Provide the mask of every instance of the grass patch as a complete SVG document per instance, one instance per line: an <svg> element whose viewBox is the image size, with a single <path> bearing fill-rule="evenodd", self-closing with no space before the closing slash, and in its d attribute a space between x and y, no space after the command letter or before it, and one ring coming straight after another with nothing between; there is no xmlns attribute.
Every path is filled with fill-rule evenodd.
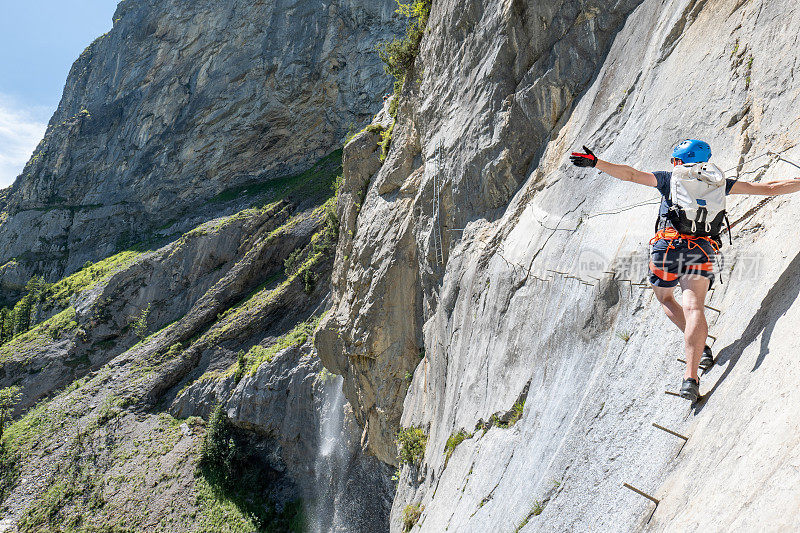
<svg viewBox="0 0 800 533"><path fill-rule="evenodd" d="M14 422L4 430L2 442L20 454L23 458L28 456L39 445L41 436L51 432L53 428L65 419L66 415L63 411L52 409L50 402L41 402L22 417Z"/></svg>
<svg viewBox="0 0 800 533"><path fill-rule="evenodd" d="M347 145L351 140L359 135L364 132L376 133L380 135L386 130L381 124L370 124L358 132L352 132L352 134L349 133L345 140L344 145Z"/></svg>
<svg viewBox="0 0 800 533"><path fill-rule="evenodd" d="M380 148L380 153L379 158L381 162L384 162L388 154L391 144L392 136L394 128L396 123L396 118L392 123L388 130L382 131L380 135L380 140L379 144Z"/></svg>
<svg viewBox="0 0 800 533"><path fill-rule="evenodd" d="M290 332L282 336L274 343L268 347L258 345L252 346L245 356L246 369L242 374L253 375L260 365L266 362L270 362L278 352L293 346L299 346L305 343L315 330L322 316L317 316L300 323L293 328Z"/></svg>
<svg viewBox="0 0 800 533"><path fill-rule="evenodd" d="M96 531L100 529L90 522L102 510L106 503L102 495L103 486L97 468L97 457L94 448L86 445L87 433L79 432L70 444L69 455L62 463L43 494L38 497L36 503L24 511L17 524L20 532L59 531ZM109 531L123 531L120 527Z"/></svg>
<svg viewBox="0 0 800 533"><path fill-rule="evenodd" d="M0 347L0 361L7 359L19 352L26 352L36 348L41 347L61 337L68 332L77 329L76 314L74 307L70 307L24 333L15 337L11 340Z"/></svg>
<svg viewBox="0 0 800 533"><path fill-rule="evenodd" d="M60 305L67 305L72 295L92 288L102 281L106 281L112 274L127 267L139 257L143 252L126 250L96 263L88 263L79 271L63 279L52 285L48 292L48 297Z"/></svg>
<svg viewBox="0 0 800 533"><path fill-rule="evenodd" d="M544 504L537 500L534 504L528 515L515 529L515 533L520 531L524 527L527 525L532 517L540 515L544 509Z"/></svg>
<svg viewBox="0 0 800 533"><path fill-rule="evenodd" d="M632 335L627 331L623 331L625 332L618 332L616 336L620 339L627 343L630 339Z"/></svg>
<svg viewBox="0 0 800 533"><path fill-rule="evenodd" d="M23 463L28 461L38 447L43 444L44 436L51 434L56 426L63 424L66 417L65 412L52 409L49 401L43 401L30 410L21 418L8 425L2 433L2 440L0 440L0 504L17 484Z"/></svg>
<svg viewBox="0 0 800 533"><path fill-rule="evenodd" d="M405 507L402 515L403 529L404 533L410 531L418 522L425 507L418 504L410 504Z"/></svg>
<svg viewBox="0 0 800 533"><path fill-rule="evenodd" d="M446 443L444 452L445 456L445 466L457 446L465 440L471 438L473 435L473 433L469 433L462 429L461 429L456 432L450 435Z"/></svg>
<svg viewBox="0 0 800 533"><path fill-rule="evenodd" d="M240 301L226 310L226 311L219 315L220 319L239 313L253 305L258 300L254 300L255 297L269 294L283 285L286 280L283 272L280 271L275 273L254 289ZM271 287L281 280L284 280L275 287Z"/></svg>
<svg viewBox="0 0 800 533"><path fill-rule="evenodd" d="M148 320L151 309L151 304L149 303L140 313L131 324L134 333L140 342L145 340L148 336Z"/></svg>
<svg viewBox="0 0 800 533"><path fill-rule="evenodd" d="M246 196L254 199L253 207L260 207L264 205L297 193L302 193L304 199L324 198L329 196L337 176L341 174L342 165L342 149L338 149L316 162L310 169L298 174L241 185L227 190L210 199L209 203L223 203Z"/></svg>
<svg viewBox="0 0 800 533"><path fill-rule="evenodd" d="M114 273L128 266L139 256L140 252L128 250L117 254L97 263L87 262L81 270L53 284L47 283L40 277L33 277L25 286L26 293L11 309L3 307L0 311L0 340L4 345L16 338L27 333L39 322L42 310L62 309L68 305L72 296L82 291L90 289L109 278Z"/></svg>
<svg viewBox="0 0 800 533"><path fill-rule="evenodd" d="M516 402L512 408L511 417L508 423L508 426L511 426L517 423L522 417L524 411L525 399L520 401Z"/></svg>
<svg viewBox="0 0 800 533"><path fill-rule="evenodd" d="M525 399L516 401L510 410L502 414L494 413L487 422L479 422L476 426L476 431L482 428L484 435L491 427L498 427L504 429L510 428L518 422L523 417L525 403Z"/></svg>

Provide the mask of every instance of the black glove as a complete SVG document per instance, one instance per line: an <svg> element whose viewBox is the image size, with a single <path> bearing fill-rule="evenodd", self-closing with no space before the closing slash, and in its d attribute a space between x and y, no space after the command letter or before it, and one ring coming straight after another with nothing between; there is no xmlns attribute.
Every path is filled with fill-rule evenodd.
<svg viewBox="0 0 800 533"><path fill-rule="evenodd" d="M582 167L595 167L598 159L590 149L584 145L583 148L585 153L576 152L572 152L570 159L575 166Z"/></svg>

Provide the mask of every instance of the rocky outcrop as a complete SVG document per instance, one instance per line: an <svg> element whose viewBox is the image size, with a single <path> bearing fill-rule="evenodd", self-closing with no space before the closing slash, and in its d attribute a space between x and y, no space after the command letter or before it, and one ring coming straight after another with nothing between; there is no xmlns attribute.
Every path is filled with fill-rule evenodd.
<svg viewBox="0 0 800 533"><path fill-rule="evenodd" d="M417 365L423 352L423 325L440 303L439 287L453 244L461 238L464 226L473 220L495 220L535 166L545 144L592 78L613 37L637 2L632 0L608 9L601 3L579 6L573 3L510 3L497 10L473 1L466 6L454 2L435 3L416 68L423 73L418 87L408 84L402 95L390 153L381 168L359 163L371 152L369 134L346 147L344 162L345 183L371 182L353 231L352 243L341 242L334 277L334 307L318 335L321 358L346 376L345 386L350 402L361 407L371 449L385 462L396 462L394 436L397 431L409 374Z"/></svg>
<svg viewBox="0 0 800 533"><path fill-rule="evenodd" d="M274 357L237 382L234 374L202 378L183 390L170 409L177 418L200 415L207 418L216 403L221 403L234 424L256 434L274 439L275 462L297 488L306 506L307 530L339 532L364 531L384 531L388 529L388 515L395 487L390 478L392 473L388 466L363 451L360 445L361 429L341 394L341 378L325 371L310 341L277 351Z"/></svg>
<svg viewBox="0 0 800 533"><path fill-rule="evenodd" d="M344 173L338 207L338 215L342 225L337 250L337 261L332 277L334 299L331 311L323 320L316 334L316 344L323 362L333 371L344 376L344 390L349 401L356 407L356 415L364 428L363 444L385 463L394 464L396 460L393 439L411 373L418 362L421 349L420 283L417 273L417 259L413 236L413 217L396 219L385 214L369 222L358 223L366 213L374 214L375 199L369 192L379 185L370 181L380 168L394 168L396 175L404 175L412 169L413 156L406 152L403 161L394 156L381 167L378 129L388 129L393 119L388 113L389 101L370 127L345 145L343 160ZM415 190L413 185L393 193L395 217L409 214ZM362 248L364 239L372 244L366 249ZM357 303L371 302L368 307ZM369 229L370 235L361 234Z"/></svg>
<svg viewBox="0 0 800 533"><path fill-rule="evenodd" d="M629 530L796 528L797 491L789 488L797 459L791 405L795 387L785 357L797 349L790 323L798 310L793 282L798 248L781 236L790 233L796 199L730 199L736 242L726 253L725 284L717 284L708 311L720 365L702 379L706 402L689 411L684 401L662 394L680 382L682 341L646 287L646 256L657 192L570 167L565 155L585 143L603 157L652 171L667 166L670 147L681 138L700 137L712 143L715 163L746 180L796 175L796 169L765 152L770 148L797 160L796 91L791 90L796 51L787 35L800 21L800 11L790 2L658 2L646 0L614 4L509 2L500 9L481 2L435 2L417 66L422 69L420 85L405 87L391 149L384 165L369 177L352 175L353 183L371 183L345 254L341 242L334 271L347 264L334 286L334 306L316 337L321 357L343 371L347 396L367 423L368 445L383 460L393 459L393 433L399 426L421 428L427 436L425 456L418 468L404 464L391 518L391 529L401 531L403 511L411 504L422 510L413 530L516 531ZM662 500L648 526L652 503L621 486L625 481ZM400 418L401 374L416 365ZM652 427L653 421L689 436L688 443ZM770 265L754 274L752 264Z"/></svg>
<svg viewBox="0 0 800 533"><path fill-rule="evenodd" d="M374 49L377 42L401 31L393 0L328 2L302 1L228 2L140 1L122 1L114 16L114 28L87 48L71 69L61 102L40 145L16 182L2 197L3 215L0 231L0 284L7 298L15 295L35 272L53 281L80 268L88 260L94 261L147 239L199 211L206 221L218 215L219 194L239 186L257 184L303 170L336 147L349 127L357 127L368 120L389 83Z"/></svg>
<svg viewBox="0 0 800 533"><path fill-rule="evenodd" d="M266 209L210 221L161 249L145 253L124 253L88 267L54 286L48 314L59 316L37 326L30 332L0 348L4 356L0 361L0 387L13 385L22 386L23 399L17 406L17 412L26 410L40 399L103 365L150 334L183 317L202 296L229 271L243 252L248 250L259 236L279 228L289 217L288 203L281 202ZM282 257L309 241L310 235L288 233L276 253ZM70 294L69 287L83 278L91 279L90 285ZM279 259L264 269L272 275L282 272L283 264ZM115 265L101 279L91 280L104 263ZM254 288L259 281L253 278L249 285ZM56 330L54 322L64 324ZM140 328L133 327L140 320Z"/></svg>
<svg viewBox="0 0 800 533"><path fill-rule="evenodd" d="M50 318L0 348L0 386L21 385L22 399L16 406L16 414L24 413L0 445L0 464L16 469L0 480L3 514L25 531L39 530L49 524L83 520L84 507L71 496L100 498L90 522L97 526L121 523L115 509L146 506L134 522L139 529L165 528L179 514L196 516L190 525L202 530L215 505L244 505L234 497L217 495L213 506L203 494L206 481L196 471L206 419L217 404L223 404L250 467L258 470L258 484L242 486L258 503L230 516L248 526L248 512L260 517L259 528L284 526L262 522L270 517L277 521L300 501L309 515L334 503L349 511L326 523L326 530L385 529L394 489L387 466L364 454L359 443L361 432L347 404L330 400L341 396L341 380L324 370L308 339L325 307L337 228L331 187L339 170L336 165L318 167L319 173L299 176L281 199L270 192L243 203L266 204L204 223L158 250L100 261L47 289ZM91 446L91 466L79 466L89 488L74 491L45 517L37 515L38 501L51 506L51 487L72 486L73 454L86 454L85 446ZM174 500L166 506L139 495L140 490L172 492ZM137 459L128 467L120 459L142 452L164 458L164 465ZM147 485L118 483L146 475ZM137 453L127 448L127 442L136 442ZM82 428L78 436L70 434L70 427Z"/></svg>

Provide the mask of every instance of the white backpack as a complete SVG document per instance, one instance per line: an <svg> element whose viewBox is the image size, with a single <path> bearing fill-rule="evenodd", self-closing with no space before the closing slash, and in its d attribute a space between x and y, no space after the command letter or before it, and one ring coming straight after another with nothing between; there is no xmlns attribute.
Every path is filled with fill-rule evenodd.
<svg viewBox="0 0 800 533"><path fill-rule="evenodd" d="M670 190L671 205L667 217L679 233L697 236L709 236L718 240L726 215L726 180L723 172L716 166L710 163L683 164L674 168L671 179Z"/></svg>

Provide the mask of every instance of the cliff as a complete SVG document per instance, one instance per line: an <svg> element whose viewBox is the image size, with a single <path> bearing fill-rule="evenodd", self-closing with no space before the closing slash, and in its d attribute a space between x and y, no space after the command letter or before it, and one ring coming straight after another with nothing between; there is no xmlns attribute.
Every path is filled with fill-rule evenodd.
<svg viewBox="0 0 800 533"><path fill-rule="evenodd" d="M209 531L299 530L332 531L386 529L393 491L390 468L362 451L358 424L341 392L341 378L324 369L309 339L329 303L329 280L339 228L335 210L345 133L370 120L391 82L373 48L403 29L392 2L125 2L119 3L112 32L96 40L73 65L61 102L37 151L12 187L4 191L0 241L2 299L17 303L10 318L1 314L0 389L0 530Z"/></svg>
<svg viewBox="0 0 800 533"><path fill-rule="evenodd" d="M394 2L332 1L189 2L178 0L164 2L124 0L115 11L113 29L89 46L71 68L60 104L32 158L3 199L0 232L0 286L6 299L15 296L34 273L52 282L79 269L87 260L96 261L143 241L155 241L180 234L219 213L218 201L225 192L306 170L315 161L334 150L348 130L369 120L381 95L391 86L373 47L402 27L393 12Z"/></svg>
<svg viewBox="0 0 800 533"><path fill-rule="evenodd" d="M506 2L498 10L481 1L443 1L434 3L411 83L401 92L391 149L383 165L367 164L372 144L367 131L344 148L344 182L366 190L355 216L340 205L344 229L333 269L333 308L321 323L316 340L323 363L345 376L345 393L366 425L365 440L377 456L402 468L391 520L392 531L491 531L795 529L797 500L794 398L796 289L798 247L788 238L798 206L795 196L770 199L731 197L733 240L707 309L719 365L701 379L705 401L690 410L686 401L663 394L680 384L682 336L664 316L646 283L647 251L658 197L655 191L571 167L565 156L585 143L606 159L648 170L666 169L671 146L687 136L710 141L716 163L731 175L753 180L796 175L798 170L766 150L797 160L794 73L798 55L794 42L800 14L792 2L725 1L539 2ZM621 486L627 482L661 500L649 522L654 503ZM651 426L652 421L688 437L688 442ZM398 461L397 434L405 446Z"/></svg>
<svg viewBox="0 0 800 533"><path fill-rule="evenodd" d="M372 50L375 42L399 34L393 3L130 3L120 4L114 29L79 58L40 150L5 197L0 239L5 297L12 298L33 273L45 274L31 328L0 347L0 387L19 387L22 394L0 444L2 515L24 532L59 527L215 531L289 530L340 531L555 531L793 530L798 528L796 373L800 248L791 238L799 197L729 197L733 234L706 309L718 364L701 378L702 401L693 406L669 394L681 383L683 343L646 284L648 243L659 198L656 191L569 165L567 154L585 143L603 158L648 170L667 169L670 148L683 137L705 138L728 176L755 181L797 175L798 93L794 86L800 9L790 2L726 0L526 1L441 0L431 5L419 48L404 48L404 81L380 109L380 95L390 84ZM351 121L358 132L336 150Z"/></svg>

